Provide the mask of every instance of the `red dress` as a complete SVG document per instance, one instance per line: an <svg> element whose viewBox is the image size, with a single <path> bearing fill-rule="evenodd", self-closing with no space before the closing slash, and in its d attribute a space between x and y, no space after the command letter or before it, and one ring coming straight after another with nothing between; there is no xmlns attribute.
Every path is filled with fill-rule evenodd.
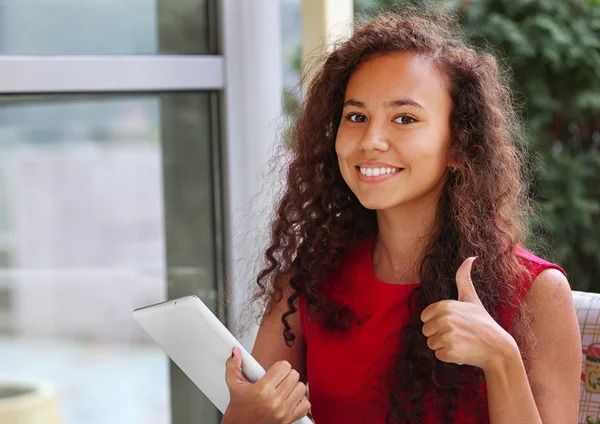
<svg viewBox="0 0 600 424"><path fill-rule="evenodd" d="M343 289L334 291L332 295L349 307L359 318L360 325L351 327L347 332L325 330L320 323L307 319L305 296L300 296L299 311L302 330L307 349L306 361L309 393L313 416L317 424L384 424L386 415L385 401L387 397L380 389L377 367L385 357L391 342L395 347L394 338L409 321L407 302L410 294L419 284L397 285L380 282L374 275L371 252L373 237L357 244L347 255L339 271L332 274L328 282L328 287L343 287L335 284L344 281ZM560 267L545 261L522 249L516 252L532 276L518 283L518 304L523 299L532 282L544 269L553 268L563 271ZM481 422L475 416L477 407L472 395L465 393L459 400L455 414L455 423L476 423ZM438 423L439 409L430 404L425 423ZM480 391L486 404L483 411L487 411L487 392L484 384ZM506 318L507 314L499 311L500 318Z"/></svg>

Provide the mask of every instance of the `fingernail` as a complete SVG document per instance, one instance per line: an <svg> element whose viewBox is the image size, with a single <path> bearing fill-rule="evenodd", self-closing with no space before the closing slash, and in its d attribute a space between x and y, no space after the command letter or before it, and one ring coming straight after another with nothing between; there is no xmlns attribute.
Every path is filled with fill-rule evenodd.
<svg viewBox="0 0 600 424"><path fill-rule="evenodd" d="M479 256L475 256L473 262L473 264L477 261L478 257Z"/></svg>

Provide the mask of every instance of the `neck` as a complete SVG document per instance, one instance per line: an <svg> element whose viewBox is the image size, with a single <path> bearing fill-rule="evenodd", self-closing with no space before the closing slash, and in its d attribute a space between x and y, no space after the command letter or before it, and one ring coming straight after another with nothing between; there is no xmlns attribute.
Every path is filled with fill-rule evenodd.
<svg viewBox="0 0 600 424"><path fill-rule="evenodd" d="M377 211L378 233L373 251L373 262L376 274L381 280L391 283L402 284L409 284L418 282L418 276L419 266L424 255L424 251L436 226L437 220L437 201L430 198L392 209Z"/></svg>

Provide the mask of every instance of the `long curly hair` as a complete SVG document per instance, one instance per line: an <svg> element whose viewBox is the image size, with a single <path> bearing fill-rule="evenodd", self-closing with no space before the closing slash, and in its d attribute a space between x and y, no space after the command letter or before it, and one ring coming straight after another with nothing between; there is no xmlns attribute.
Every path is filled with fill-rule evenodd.
<svg viewBox="0 0 600 424"><path fill-rule="evenodd" d="M476 388L484 381L481 369L444 363L436 359L422 332L421 312L430 304L446 299L458 299L454 274L465 258L477 255L478 259L472 273L474 283L482 302L492 317L505 327L523 316L515 301L516 282L522 276L523 268L513 251L526 235L529 209L524 161L518 147L524 140L523 125L516 112L508 80L493 55L469 47L453 13L432 6L405 6L356 23L353 35L335 45L307 87L302 108L289 136L292 155L284 188L270 232L270 245L265 253L266 264L258 275L254 300L263 301L267 311L279 302L286 301L288 309L281 318L285 328L283 336L289 346L296 339L287 319L297 312L297 299L305 295L309 316L331 329L346 331L354 320L352 310L328 299L322 290L333 270L342 263L344 256L354 245L377 231L376 212L363 207L342 178L335 152L336 132L341 119L346 86L350 77L359 65L375 55L396 52L410 52L430 60L447 78L453 109L451 115L451 149L458 168L449 175L438 204L439 226L429 240L419 266L420 286L413 291L409 300L410 322L402 331L397 353L385 379L387 386L388 423L422 422L425 411L423 399L432 394L445 405L444 422L453 423L459 393L472 384L474 396L482 396ZM516 338L523 353L527 344L527 334ZM283 299L283 286L290 286L294 293ZM510 313L498 314L502 308Z"/></svg>

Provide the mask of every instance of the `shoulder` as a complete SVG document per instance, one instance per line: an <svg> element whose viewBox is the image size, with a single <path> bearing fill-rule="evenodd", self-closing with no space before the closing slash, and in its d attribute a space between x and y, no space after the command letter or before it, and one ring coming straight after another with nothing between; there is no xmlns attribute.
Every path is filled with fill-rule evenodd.
<svg viewBox="0 0 600 424"><path fill-rule="evenodd" d="M544 286L550 283L545 281L549 278L553 280L560 281L568 286L567 275L562 267L539 257L519 245L515 250L515 254L518 258L525 271L516 283L517 295L519 304L523 299L535 285L539 285Z"/></svg>
<svg viewBox="0 0 600 424"><path fill-rule="evenodd" d="M540 274L546 270L553 269L561 273L566 277L566 273L563 268L558 265L541 258L532 253L521 246L517 246L515 250L515 254L519 259L522 264L529 272L532 281L536 279Z"/></svg>
<svg viewBox="0 0 600 424"><path fill-rule="evenodd" d="M537 320L537 327L552 326L556 325L556 319L564 315L566 311L571 314L574 310L571 287L564 270L559 266L540 258L521 248L522 251L518 254L530 274L525 279L530 281L526 286L526 290L523 294L522 299L522 303L533 313L534 317L541 318Z"/></svg>
<svg viewBox="0 0 600 424"><path fill-rule="evenodd" d="M555 281L568 287L565 271L558 265L541 258L518 245L514 252L523 268L513 283L515 291L509 306L500 307L500 314L505 321L506 328L510 329L517 310L524 306L530 307L528 300L539 296L539 291L549 290L548 285Z"/></svg>
<svg viewBox="0 0 600 424"><path fill-rule="evenodd" d="M572 304L571 288L566 276L562 271L555 268L547 268L540 272L533 281L526 297L529 304L534 301L536 308L549 308L553 305L556 306L556 302L565 302Z"/></svg>
<svg viewBox="0 0 600 424"><path fill-rule="evenodd" d="M556 268L545 268L534 280L523 302L531 312L530 330L532 335L532 350L530 356L531 362L528 377L543 422L569 422L577 416L577 408L580 385L581 363L581 339L579 325L570 286L565 274Z"/></svg>

